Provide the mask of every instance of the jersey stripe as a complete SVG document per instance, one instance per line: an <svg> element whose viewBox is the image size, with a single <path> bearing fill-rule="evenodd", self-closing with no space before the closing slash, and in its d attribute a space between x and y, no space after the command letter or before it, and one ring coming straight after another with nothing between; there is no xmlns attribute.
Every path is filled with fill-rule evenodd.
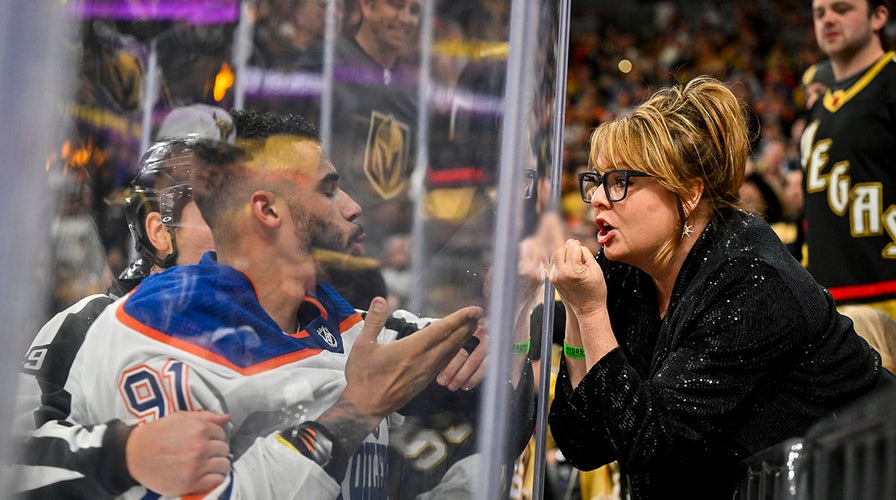
<svg viewBox="0 0 896 500"><path fill-rule="evenodd" d="M192 343L180 339L145 325L133 318L124 311L123 304L118 304L115 313L117 318L126 326L154 340L200 357L226 367L243 375L251 375L275 369L281 366L308 358L320 353L323 349L315 348L308 348L300 349L243 367L236 364L226 357ZM360 315L356 314L342 323L351 326L360 321Z"/></svg>
<svg viewBox="0 0 896 500"><path fill-rule="evenodd" d="M891 51L886 53L855 83L847 89L843 90L827 90L822 101L825 108L832 113L837 111L857 94L863 90L881 71L885 66L896 58L896 52Z"/></svg>
<svg viewBox="0 0 896 500"><path fill-rule="evenodd" d="M873 297L882 297L888 294L896 294L896 280L882 282L848 286L832 287L828 290L837 302L841 301Z"/></svg>

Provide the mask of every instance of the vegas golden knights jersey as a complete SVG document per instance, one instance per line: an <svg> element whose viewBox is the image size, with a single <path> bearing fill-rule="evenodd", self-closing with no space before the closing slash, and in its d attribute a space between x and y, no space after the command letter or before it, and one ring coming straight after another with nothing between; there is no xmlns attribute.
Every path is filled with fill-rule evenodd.
<svg viewBox="0 0 896 500"><path fill-rule="evenodd" d="M414 143L417 129L417 69L401 62L391 69L383 69L363 50L352 37L338 40L335 48L333 106L330 155L336 168L340 171L340 184L364 208L367 234L367 245L374 255L386 234L396 232L408 232L412 221L408 193L415 157Z"/></svg>
<svg viewBox="0 0 896 500"><path fill-rule="evenodd" d="M838 83L815 104L801 140L801 160L805 176L805 213L807 225L808 268L819 283L829 289L838 304L876 302L896 298L896 53L888 52L861 74Z"/></svg>

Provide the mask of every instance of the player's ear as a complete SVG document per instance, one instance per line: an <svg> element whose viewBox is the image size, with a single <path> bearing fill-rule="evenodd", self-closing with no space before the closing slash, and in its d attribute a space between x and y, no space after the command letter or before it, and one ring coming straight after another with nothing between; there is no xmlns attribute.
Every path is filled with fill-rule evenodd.
<svg viewBox="0 0 896 500"><path fill-rule="evenodd" d="M251 215L263 225L272 229L278 227L282 222L282 211L285 207L282 206L282 200L273 193L268 191L256 191L250 198Z"/></svg>
<svg viewBox="0 0 896 500"><path fill-rule="evenodd" d="M171 235L166 227L162 222L161 214L158 212L150 212L145 219L145 232L150 242L157 251L159 255L167 255L173 252L173 245L171 239Z"/></svg>

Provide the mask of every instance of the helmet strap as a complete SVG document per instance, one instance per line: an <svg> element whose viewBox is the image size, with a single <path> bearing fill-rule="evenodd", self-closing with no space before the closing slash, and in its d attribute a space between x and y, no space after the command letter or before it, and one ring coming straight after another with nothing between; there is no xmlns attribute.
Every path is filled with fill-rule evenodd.
<svg viewBox="0 0 896 500"><path fill-rule="evenodd" d="M174 228L168 227L167 229L169 233L171 240L172 252L166 256L162 259L158 260L157 265L162 268L165 269L169 268L175 265L178 254L175 232Z"/></svg>

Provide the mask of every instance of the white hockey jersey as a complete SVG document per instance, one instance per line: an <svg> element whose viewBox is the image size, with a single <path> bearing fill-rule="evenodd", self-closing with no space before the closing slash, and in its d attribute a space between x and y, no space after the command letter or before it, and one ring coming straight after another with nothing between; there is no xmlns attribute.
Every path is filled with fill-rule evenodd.
<svg viewBox="0 0 896 500"><path fill-rule="evenodd" d="M300 332L286 335L258 303L256 292L248 277L232 268L217 264L210 253L198 265L176 267L146 279L134 292L109 306L91 327L72 366L65 389L72 394L72 420L76 422L102 422L113 418L147 422L177 411L206 409L231 415L228 431L234 467L230 477L207 498L316 498L373 499L386 497L388 427L385 419L352 456L343 484L339 485L318 465L274 439L276 431L317 417L337 400L345 387L344 368L350 347L363 326L362 316L329 286L318 286L313 296L307 296L299 311ZM148 490L139 486L127 491L124 498L142 498ZM384 329L380 341L393 341L396 332ZM408 317L422 327L428 320Z"/></svg>

